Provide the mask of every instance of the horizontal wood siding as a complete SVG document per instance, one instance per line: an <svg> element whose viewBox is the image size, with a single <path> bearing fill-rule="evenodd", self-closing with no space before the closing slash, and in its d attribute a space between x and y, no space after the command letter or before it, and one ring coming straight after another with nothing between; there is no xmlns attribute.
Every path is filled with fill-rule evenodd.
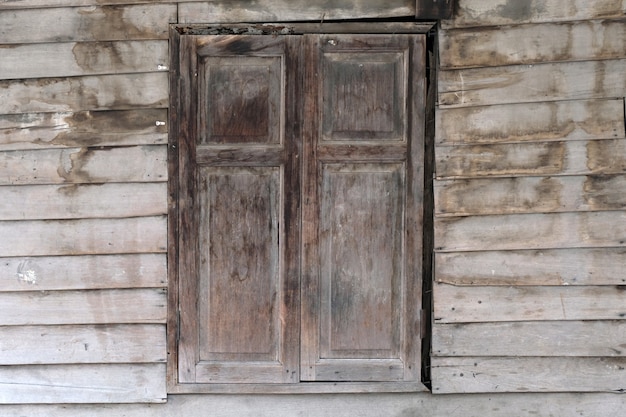
<svg viewBox="0 0 626 417"><path fill-rule="evenodd" d="M440 36L439 105L436 113L435 238L435 272L431 376L433 393L606 391L622 392L626 384L625 357L626 282L623 274L626 236L626 147L623 100L626 95L626 33L623 19L626 5L622 0L585 1L561 0L519 2L500 0L460 0L455 18L442 22Z"/></svg>
<svg viewBox="0 0 626 417"><path fill-rule="evenodd" d="M38 403L163 402L166 396L167 226L168 41L168 25L177 20L177 7L175 3L121 1L108 3L60 1L0 1L0 202L0 378L0 403Z"/></svg>

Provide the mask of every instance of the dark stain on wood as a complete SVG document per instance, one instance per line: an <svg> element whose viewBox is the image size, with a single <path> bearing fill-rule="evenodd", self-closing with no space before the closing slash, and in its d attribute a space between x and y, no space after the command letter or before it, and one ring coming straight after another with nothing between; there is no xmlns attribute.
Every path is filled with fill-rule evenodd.
<svg viewBox="0 0 626 417"><path fill-rule="evenodd" d="M619 175L617 176L587 176L583 186L583 197L586 203L591 207L600 207L603 209L618 210L622 210L626 208L626 195L623 191L626 187L626 177Z"/></svg>
<svg viewBox="0 0 626 417"><path fill-rule="evenodd" d="M590 171L597 173L611 173L626 172L626 140L605 140L603 141L590 141L587 145L587 166Z"/></svg>

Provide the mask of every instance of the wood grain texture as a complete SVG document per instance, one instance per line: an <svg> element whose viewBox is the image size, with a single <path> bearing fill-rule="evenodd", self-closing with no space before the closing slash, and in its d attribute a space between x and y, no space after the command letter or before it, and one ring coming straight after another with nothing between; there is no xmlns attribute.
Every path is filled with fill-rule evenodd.
<svg viewBox="0 0 626 417"><path fill-rule="evenodd" d="M294 1L284 0L273 1L269 0L261 0L253 3L243 0L235 0L227 3L202 1L194 2L179 2L178 23L196 23L200 21L219 22L270 22L293 21L317 21L345 19L394 17L403 17L415 16L415 0L389 0L383 5L375 0L349 0L333 3L316 1L298 0Z"/></svg>
<svg viewBox="0 0 626 417"><path fill-rule="evenodd" d="M520 392L618 392L623 392L626 369L626 358L498 358L469 357L465 358L432 358L433 393Z"/></svg>
<svg viewBox="0 0 626 417"><path fill-rule="evenodd" d="M87 365L51 365L9 366L0 368L0 404L23 403L35 404L46 403L74 403L139 402L164 402L166 398L165 377L165 364L126 364L112 365L91 364Z"/></svg>
<svg viewBox="0 0 626 417"><path fill-rule="evenodd" d="M626 406L626 396L609 393L533 393L463 394L435 395L426 392L406 394L390 393L386 394L344 395L170 395L166 404L109 404L105 406L90 404L4 405L1 412L3 417L25 416L34 417L109 417L113 414L126 417L204 417L208 408L214 417L257 417L261 414L276 417L292 417L299 414L311 417L325 417L331 415L338 417L378 417L382 416L393 417L423 416L442 417L545 417L582 415L586 417L620 417Z"/></svg>
<svg viewBox="0 0 626 417"><path fill-rule="evenodd" d="M5 256L41 256L62 255L164 252L166 248L166 220L164 216L117 219L54 220L40 221L0 221L0 235L4 237L0 242L0 252Z"/></svg>
<svg viewBox="0 0 626 417"><path fill-rule="evenodd" d="M116 288L139 288L162 287L167 286L166 259L164 254L128 254L124 255L63 256L20 257L0 258L0 292L72 290Z"/></svg>
<svg viewBox="0 0 626 417"><path fill-rule="evenodd" d="M573 175L600 175L623 174L626 170L626 140L617 139L615 140L563 141L509 144L486 144L466 146L440 146L435 149L436 165L436 177L440 179L450 178L498 177Z"/></svg>
<svg viewBox="0 0 626 417"><path fill-rule="evenodd" d="M470 356L529 357L626 357L626 321L550 321L546 322L485 323L437 324L433 325L433 357Z"/></svg>
<svg viewBox="0 0 626 417"><path fill-rule="evenodd" d="M622 175L596 176L527 177L520 177L489 179L441 180L434 183L436 216L459 216L501 214L544 213L583 211L626 210L626 176Z"/></svg>
<svg viewBox="0 0 626 417"><path fill-rule="evenodd" d="M626 96L626 79L622 76L626 71L626 59L555 63L545 63L533 65L520 65L443 71L439 72L439 103L441 107L456 107L513 103L622 97Z"/></svg>
<svg viewBox="0 0 626 417"><path fill-rule="evenodd" d="M74 42L155 39L168 39L168 23L176 23L176 4L153 4L85 7L58 7L43 9L29 9L5 11L0 14L0 38L4 44L42 43L49 42ZM25 6L29 1L7 1L0 2L0 10L13 6L17 9ZM64 0L53 6L65 6L79 3L78 1ZM93 1L93 5L106 3Z"/></svg>
<svg viewBox="0 0 626 417"><path fill-rule="evenodd" d="M36 220L59 219L100 218L118 218L163 215L167 213L167 204L166 183L132 183L80 185L38 185L0 186L0 200L7 203L0 206L0 220Z"/></svg>
<svg viewBox="0 0 626 417"><path fill-rule="evenodd" d="M434 323L460 323L483 322L574 320L623 320L626 315L626 292L623 286L531 286L515 287L493 286L457 286L439 283L434 286Z"/></svg>
<svg viewBox="0 0 626 417"><path fill-rule="evenodd" d="M0 325L7 326L97 324L120 324L143 323L164 324L166 317L166 289L114 289L108 290L74 291L40 291L0 293L0 311L3 315L0 319Z"/></svg>
<svg viewBox="0 0 626 417"><path fill-rule="evenodd" d="M165 362L166 358L165 337L165 325L131 325L33 326L8 326L0 327L0 364L5 365L66 364L101 363L142 363Z"/></svg>
<svg viewBox="0 0 626 417"><path fill-rule="evenodd" d="M624 20L587 20L554 24L548 23L502 27L495 27L441 31L439 37L441 54L440 63L443 69L455 68L488 67L506 65L544 63L548 62L616 59L623 58L626 47L626 26Z"/></svg>
<svg viewBox="0 0 626 417"><path fill-rule="evenodd" d="M41 112L72 112L88 110L112 110L142 108L166 108L168 103L168 77L166 71L140 74L125 74L61 78L30 79L22 80L6 80L0 81L0 113L7 114Z"/></svg>
<svg viewBox="0 0 626 417"><path fill-rule="evenodd" d="M436 144L441 145L450 145L557 140L579 140L621 138L625 137L624 116L624 107L623 98L614 100L589 100L514 104L461 108L440 109L436 113Z"/></svg>
<svg viewBox="0 0 626 417"><path fill-rule="evenodd" d="M524 2L513 2L506 0L459 0L456 12L453 19L443 21L442 26L447 28L452 27L491 26L531 23L542 23L568 21L590 20L602 18L622 18L626 10L626 4L621 0L596 0L592 2L581 0L549 0L545 1L531 0Z"/></svg>
<svg viewBox="0 0 626 417"><path fill-rule="evenodd" d="M90 146L118 146L164 144L167 140L167 109L134 109L118 111L99 111L13 114L0 115L0 150L17 150Z"/></svg>
<svg viewBox="0 0 626 417"><path fill-rule="evenodd" d="M17 45L5 46L3 50L3 58L0 62L0 78L4 80L17 79L63 77L104 74L139 73L162 71L167 69L167 40L147 40L145 41L85 42L76 43L72 42Z"/></svg>
<svg viewBox="0 0 626 417"><path fill-rule="evenodd" d="M35 150L0 152L0 169L4 174L0 179L0 185L74 184L89 183L144 182L166 181L167 177L166 166L166 146L149 146L78 148Z"/></svg>
<svg viewBox="0 0 626 417"><path fill-rule="evenodd" d="M520 214L447 218L439 218L435 220L435 250L444 252L465 251L567 248L620 247L626 246L626 211L604 211L602 212L558 213L548 214Z"/></svg>
<svg viewBox="0 0 626 417"><path fill-rule="evenodd" d="M493 251L438 253L435 256L436 269L435 278L437 282L459 285L513 285L517 286L548 285L626 285L626 277L623 273L623 265L626 248L600 248L598 249L563 249L511 251Z"/></svg>

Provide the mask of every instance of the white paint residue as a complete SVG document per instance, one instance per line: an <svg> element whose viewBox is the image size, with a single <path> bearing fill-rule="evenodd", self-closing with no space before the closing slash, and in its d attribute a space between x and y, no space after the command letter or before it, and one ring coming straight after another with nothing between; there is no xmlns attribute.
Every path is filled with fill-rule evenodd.
<svg viewBox="0 0 626 417"><path fill-rule="evenodd" d="M27 259L21 262L18 266L17 272L16 274L19 281L33 285L37 283L38 278L38 274L34 264L33 265L32 261Z"/></svg>
<svg viewBox="0 0 626 417"><path fill-rule="evenodd" d="M156 121L156 126L165 126L166 124L165 122L161 121Z"/></svg>
<svg viewBox="0 0 626 417"><path fill-rule="evenodd" d="M157 70L164 71L162 70L166 70L169 68L165 65L159 64L157 66Z"/></svg>

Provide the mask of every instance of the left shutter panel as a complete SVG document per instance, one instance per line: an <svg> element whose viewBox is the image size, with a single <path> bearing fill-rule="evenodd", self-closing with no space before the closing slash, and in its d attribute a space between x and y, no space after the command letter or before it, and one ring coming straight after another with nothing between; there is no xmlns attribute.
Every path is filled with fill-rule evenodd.
<svg viewBox="0 0 626 417"><path fill-rule="evenodd" d="M216 36L187 36L181 54L182 94L185 99L187 133L180 138L181 211L180 238L180 291L181 313L179 352L179 382L184 383L282 383L298 381L299 229L299 124L294 98L300 94L298 36Z"/></svg>

